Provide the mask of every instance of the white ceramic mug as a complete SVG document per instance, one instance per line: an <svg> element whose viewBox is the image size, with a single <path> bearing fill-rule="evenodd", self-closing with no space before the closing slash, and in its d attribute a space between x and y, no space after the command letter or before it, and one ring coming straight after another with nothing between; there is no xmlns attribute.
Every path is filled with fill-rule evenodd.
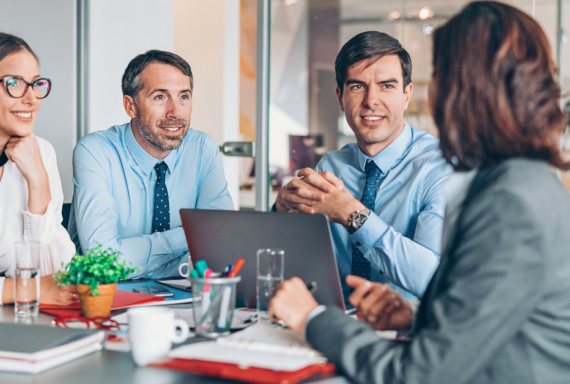
<svg viewBox="0 0 570 384"><path fill-rule="evenodd" d="M182 277L188 278L190 273L190 270L189 263L187 262L180 264L178 269L179 273ZM182 271L182 269L186 266L187 268L187 272L184 274Z"/></svg>
<svg viewBox="0 0 570 384"><path fill-rule="evenodd" d="M142 308L132 308L128 310L129 324L129 337L133 356L135 363L139 366L144 366L150 362L166 356L170 350L173 342L180 343L186 340L189 334L189 325L183 320L179 319L175 319L175 314L173 310L166 308L144 307Z"/></svg>

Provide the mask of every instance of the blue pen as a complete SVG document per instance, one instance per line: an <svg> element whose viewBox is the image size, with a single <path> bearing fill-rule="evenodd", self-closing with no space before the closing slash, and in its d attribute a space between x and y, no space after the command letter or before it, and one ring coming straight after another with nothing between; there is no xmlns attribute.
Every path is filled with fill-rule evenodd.
<svg viewBox="0 0 570 384"><path fill-rule="evenodd" d="M222 278L227 277L227 276L233 268L233 266L234 265L230 264L229 265L225 267L224 271L223 271L221 276Z"/></svg>

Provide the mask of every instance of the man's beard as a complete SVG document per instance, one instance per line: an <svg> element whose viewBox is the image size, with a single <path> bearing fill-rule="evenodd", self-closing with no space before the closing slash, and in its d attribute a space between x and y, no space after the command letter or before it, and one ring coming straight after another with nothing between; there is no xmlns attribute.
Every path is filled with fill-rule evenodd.
<svg viewBox="0 0 570 384"><path fill-rule="evenodd" d="M188 131L189 123L184 119L162 119L157 121L156 124L157 128L178 126L181 127L176 136L168 135L161 135L160 131L153 130L151 126L145 122L138 113L135 119L137 128L142 136L149 142L160 150L173 150L180 147Z"/></svg>

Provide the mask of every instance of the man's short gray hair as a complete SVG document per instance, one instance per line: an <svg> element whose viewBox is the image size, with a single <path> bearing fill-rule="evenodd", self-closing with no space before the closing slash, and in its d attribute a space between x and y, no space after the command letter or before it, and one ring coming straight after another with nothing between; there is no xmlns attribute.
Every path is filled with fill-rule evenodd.
<svg viewBox="0 0 570 384"><path fill-rule="evenodd" d="M140 75L146 66L153 62L158 63L171 65L181 70L186 75L189 77L191 90L193 90L193 77L190 65L182 58L174 53L158 50L150 50L137 56L128 64L122 78L122 89L123 95L131 96L134 99L138 92L144 88Z"/></svg>

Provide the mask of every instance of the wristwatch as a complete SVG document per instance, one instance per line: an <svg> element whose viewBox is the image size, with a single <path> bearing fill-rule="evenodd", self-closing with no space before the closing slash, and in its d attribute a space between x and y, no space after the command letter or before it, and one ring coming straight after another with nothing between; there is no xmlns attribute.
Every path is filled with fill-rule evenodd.
<svg viewBox="0 0 570 384"><path fill-rule="evenodd" d="M347 230L349 234L353 234L354 233L365 223L369 216L371 212L368 208L363 210L357 210L356 212L352 213L349 219Z"/></svg>

